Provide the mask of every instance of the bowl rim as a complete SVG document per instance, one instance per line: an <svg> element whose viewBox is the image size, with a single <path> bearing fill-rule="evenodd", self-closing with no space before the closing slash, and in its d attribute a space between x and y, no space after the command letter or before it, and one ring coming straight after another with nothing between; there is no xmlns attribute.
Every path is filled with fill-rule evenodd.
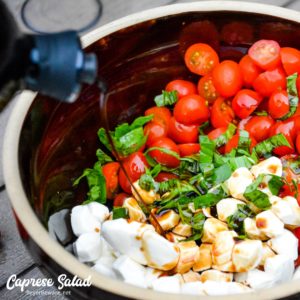
<svg viewBox="0 0 300 300"><path fill-rule="evenodd" d="M93 270L85 264L81 263L71 254L64 249L61 245L51 238L48 232L44 227L35 214L29 203L22 185L18 161L19 143L20 135L26 115L37 94L30 91L24 91L16 97L15 106L11 114L5 131L3 147L3 169L7 192L13 208L22 224L30 236L41 249L59 265L70 273L84 279L91 276L93 285L98 288L120 296L138 299L161 299L162 294L166 300L198 299L198 296L178 294L162 293L147 289L137 287L102 275ZM300 12L271 5L256 3L233 1L200 1L202 2L182 3L158 7L133 14L119 19L97 28L83 36L81 39L83 47L86 47L100 39L118 30L149 20L167 16L190 12L203 12L224 11L254 13L277 17L299 23L300 21ZM295 280L285 284L243 295L243 300L270 299L276 299L294 294L300 291L300 280ZM206 299L215 300L219 299L226 300L238 300L241 295L224 295L222 296L208 296L200 299Z"/></svg>

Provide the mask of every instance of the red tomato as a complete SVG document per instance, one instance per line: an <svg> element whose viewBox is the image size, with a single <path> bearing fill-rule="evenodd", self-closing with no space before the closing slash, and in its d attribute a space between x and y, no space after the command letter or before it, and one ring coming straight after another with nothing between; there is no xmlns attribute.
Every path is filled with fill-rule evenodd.
<svg viewBox="0 0 300 300"><path fill-rule="evenodd" d="M176 120L177 121L185 125L199 125L208 120L209 116L209 110L205 102L205 99L198 95L193 94L195 95L190 95L186 96L181 99L175 104L174 111L174 116Z"/></svg>
<svg viewBox="0 0 300 300"><path fill-rule="evenodd" d="M157 106L149 108L145 112L145 116L152 115L154 115L152 122L162 123L163 125L168 126L171 117L171 113L169 109L165 107L155 107Z"/></svg>
<svg viewBox="0 0 300 300"><path fill-rule="evenodd" d="M166 87L165 90L169 92L174 90L177 91L179 99L183 97L191 94L195 94L197 93L197 89L195 84L192 82L184 80L174 80L170 82L169 82Z"/></svg>
<svg viewBox="0 0 300 300"><path fill-rule="evenodd" d="M159 163L171 168L175 168L179 166L180 162L180 160L174 156L170 154L165 153L160 150L151 150L150 152L149 150L149 155L153 158ZM179 151L178 147L171 139L167 138L161 138L153 143L150 148L156 147L165 149L170 150L179 155Z"/></svg>
<svg viewBox="0 0 300 300"><path fill-rule="evenodd" d="M231 45L248 43L252 43L253 39L253 26L248 23L239 21L235 21L224 25L221 32L222 39L227 43Z"/></svg>
<svg viewBox="0 0 300 300"><path fill-rule="evenodd" d="M298 89L298 94L300 94L300 76L298 76L296 83L297 91Z"/></svg>
<svg viewBox="0 0 300 300"><path fill-rule="evenodd" d="M168 136L167 135L167 130L166 126L162 125L162 123L157 123L152 121L148 123L147 123L144 128L144 134L148 136L146 144L148 146L154 142L156 140L160 138Z"/></svg>
<svg viewBox="0 0 300 300"><path fill-rule="evenodd" d="M131 197L128 194L124 193L119 193L119 195L118 193L114 199L113 204L114 207L122 207L124 202L126 198Z"/></svg>
<svg viewBox="0 0 300 300"><path fill-rule="evenodd" d="M224 98L220 97L214 102L214 103L211 110L211 122L214 128L225 127L227 127L229 123L231 123L235 117L234 112L231 106L231 104L227 99L227 102Z"/></svg>
<svg viewBox="0 0 300 300"><path fill-rule="evenodd" d="M249 55L246 55L240 60L239 65L241 71L242 79L243 77L244 86L249 87L251 87L254 81L259 75L262 71L253 61L250 57Z"/></svg>
<svg viewBox="0 0 300 300"><path fill-rule="evenodd" d="M232 150L238 147L239 135L238 133L234 135L225 146L225 153L229 153ZM250 150L252 150L252 149L257 143L254 138L250 136L251 143L250 146Z"/></svg>
<svg viewBox="0 0 300 300"><path fill-rule="evenodd" d="M176 179L179 177L176 175L171 173L165 172L161 172L155 177L155 181L158 182L162 182L167 181L171 179Z"/></svg>
<svg viewBox="0 0 300 300"><path fill-rule="evenodd" d="M258 142L260 142L268 138L271 128L274 124L275 123L273 119L271 117L267 116L254 116L249 119L245 126L245 130L249 132L250 136L251 136Z"/></svg>
<svg viewBox="0 0 300 300"><path fill-rule="evenodd" d="M117 162L106 163L102 168L102 171L105 178L106 188L106 192L108 200L109 199L113 199L114 195L116 192L118 188L118 172L119 174L120 164Z"/></svg>
<svg viewBox="0 0 300 300"><path fill-rule="evenodd" d="M248 53L251 59L261 68L265 70L271 70L279 66L280 64L280 48L279 44L275 41L271 40L259 40L251 46Z"/></svg>
<svg viewBox="0 0 300 300"><path fill-rule="evenodd" d="M170 138L177 143L195 143L198 141L199 131L199 127L195 125L188 126L180 123L176 121L174 117L173 116L170 120L168 133L168 137Z"/></svg>
<svg viewBox="0 0 300 300"><path fill-rule="evenodd" d="M232 102L232 107L234 111L235 115L242 119L246 118L251 115L251 114L258 106L263 99L261 95L254 91L246 89L243 89L238 92L235 96Z"/></svg>
<svg viewBox="0 0 300 300"><path fill-rule="evenodd" d="M212 140L213 140L217 139L220 135L224 134L227 130L227 127L219 127L221 128L217 128L213 130L208 133L208 137Z"/></svg>
<svg viewBox="0 0 300 300"><path fill-rule="evenodd" d="M291 75L295 73L299 73L300 71L300 53L297 49L293 48L286 47L281 49L281 59L283 66L284 69L287 75Z"/></svg>
<svg viewBox="0 0 300 300"><path fill-rule="evenodd" d="M250 120L252 118L250 115L250 117L243 119L239 122L237 128L240 130L246 130L245 128L247 124Z"/></svg>
<svg viewBox="0 0 300 300"><path fill-rule="evenodd" d="M273 118L275 119L279 119L286 115L289 111L290 107L289 102L288 95L287 91L283 90L281 91L275 91L271 96L269 99L268 106L268 111Z"/></svg>
<svg viewBox="0 0 300 300"><path fill-rule="evenodd" d="M125 158L123 162L123 166L130 180L130 182L128 179L123 170L121 169L119 173L119 183L121 187L126 193L131 194L131 183L133 183L139 179L141 175L145 173L146 167L148 167L149 166L147 161L145 157L142 153L138 152L136 152L131 154L126 158Z"/></svg>
<svg viewBox="0 0 300 300"><path fill-rule="evenodd" d="M222 62L217 66L216 66L212 73L213 81L213 83L216 89L220 94L221 96L226 97L231 97L235 95L241 88L243 83L243 81L241 73L239 66L236 62L228 60L226 60Z"/></svg>
<svg viewBox="0 0 300 300"><path fill-rule="evenodd" d="M286 89L286 77L285 73L282 68L276 68L276 69L262 73L257 77L253 84L254 89L263 96L265 97L269 97L274 92L279 90Z"/></svg>
<svg viewBox="0 0 300 300"><path fill-rule="evenodd" d="M209 74L204 76L199 80L198 85L198 91L199 95L203 97L204 99L208 101L208 103L213 103L218 97L219 96L214 85L213 86L212 76L213 75Z"/></svg>
<svg viewBox="0 0 300 300"><path fill-rule="evenodd" d="M296 148L299 155L300 153L300 134L298 134L296 140Z"/></svg>
<svg viewBox="0 0 300 300"><path fill-rule="evenodd" d="M299 227L295 229L294 232L295 235L298 240L298 252L300 249L300 227ZM296 261L296 267L300 265L299 256L298 259Z"/></svg>
<svg viewBox="0 0 300 300"><path fill-rule="evenodd" d="M200 43L196 43L198 44L194 44L188 48L185 54L185 63L187 67L191 72L202 76L210 73L219 63L219 59L218 55L214 49L208 45L206 44Z"/></svg>
<svg viewBox="0 0 300 300"><path fill-rule="evenodd" d="M187 144L179 144L178 146L181 158L182 157L184 157L192 155L198 153L200 150L200 145L196 143L189 143Z"/></svg>

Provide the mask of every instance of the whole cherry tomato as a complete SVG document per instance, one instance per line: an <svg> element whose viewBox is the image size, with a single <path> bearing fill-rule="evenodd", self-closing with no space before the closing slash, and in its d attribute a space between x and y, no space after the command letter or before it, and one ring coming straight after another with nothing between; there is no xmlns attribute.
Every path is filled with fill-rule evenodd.
<svg viewBox="0 0 300 300"><path fill-rule="evenodd" d="M271 40L259 40L251 46L248 53L251 59L261 68L265 70L271 70L279 66L280 64L280 48L279 44L275 41Z"/></svg>
<svg viewBox="0 0 300 300"><path fill-rule="evenodd" d="M176 120L177 121L185 125L199 125L205 122L209 119L209 110L205 102L205 99L198 95L193 94L195 95L190 95L186 96L181 99L175 104L174 111L174 116Z"/></svg>
<svg viewBox="0 0 300 300"><path fill-rule="evenodd" d="M113 199L116 192L118 188L118 175L120 167L120 164L117 162L111 162L102 166L102 171L105 178L106 188L107 199Z"/></svg>
<svg viewBox="0 0 300 300"><path fill-rule="evenodd" d="M239 134L237 133L231 138L225 146L225 153L230 153L232 150L237 148L238 146L239 138ZM250 136L250 142L251 140L250 148L250 152L252 149L257 143L254 138Z"/></svg>
<svg viewBox="0 0 300 300"><path fill-rule="evenodd" d="M210 73L219 63L219 59L218 55L214 49L208 45L206 44L200 43L196 43L198 44L194 44L188 48L185 54L185 63L187 67L191 72L202 76Z"/></svg>
<svg viewBox="0 0 300 300"><path fill-rule="evenodd" d="M288 47L283 47L285 48L281 48L281 59L283 66L284 69L287 75L291 75L295 73L299 73L300 71L300 53L297 49Z"/></svg>
<svg viewBox="0 0 300 300"><path fill-rule="evenodd" d="M172 91L177 91L178 97L179 99L185 96L198 93L197 92L197 89L195 84L192 82L184 80L173 80L167 84L165 90L169 92Z"/></svg>
<svg viewBox="0 0 300 300"><path fill-rule="evenodd" d="M269 99L268 106L268 111L273 118L275 119L279 119L286 115L289 111L290 108L288 94L286 90L282 90L282 91L274 91Z"/></svg>
<svg viewBox="0 0 300 300"><path fill-rule="evenodd" d="M263 99L261 95L254 91L246 89L243 89L238 92L235 96L232 102L232 107L234 111L235 115L242 119L246 118L252 114L256 109Z"/></svg>
<svg viewBox="0 0 300 300"><path fill-rule="evenodd" d="M161 172L155 177L155 181L158 182L162 182L167 181L172 179L176 179L179 177L176 175L171 173L165 172Z"/></svg>
<svg viewBox="0 0 300 300"><path fill-rule="evenodd" d="M154 116L152 120L152 122L161 123L165 126L168 127L171 116L171 113L169 109L165 107L155 107L157 106L149 108L145 112L145 116L152 115Z"/></svg>
<svg viewBox="0 0 300 300"><path fill-rule="evenodd" d="M211 110L211 122L214 128L225 127L227 127L229 123L233 122L234 118L235 117L234 112L231 106L231 102L221 97L219 97L214 103Z"/></svg>
<svg viewBox="0 0 300 300"><path fill-rule="evenodd" d="M239 64L240 69L243 80L244 86L249 88L250 87L251 87L254 81L259 75L262 71L262 69L257 66L250 57L249 55L245 55L240 61Z"/></svg>
<svg viewBox="0 0 300 300"><path fill-rule="evenodd" d="M187 144L179 144L178 146L181 158L182 157L184 157L192 155L198 153L200 150L200 145L196 143L189 143Z"/></svg>
<svg viewBox="0 0 300 300"><path fill-rule="evenodd" d="M198 91L199 95L203 97L204 99L208 101L208 103L212 103L217 99L219 95L214 85L213 86L212 76L213 75L209 74L204 76L199 80L198 85Z"/></svg>
<svg viewBox="0 0 300 300"><path fill-rule="evenodd" d="M249 132L250 136L251 136L258 142L260 142L268 138L270 133L271 128L274 124L275 123L273 119L271 117L267 116L252 116L248 121L245 126L245 130Z"/></svg>
<svg viewBox="0 0 300 300"><path fill-rule="evenodd" d="M151 121L152 122L147 123L144 128L144 133L147 137L148 135L146 145L148 146L154 142L156 140L160 138L168 136L167 135L167 128L161 123L159 123Z"/></svg>
<svg viewBox="0 0 300 300"><path fill-rule="evenodd" d="M128 194L124 193L119 193L119 195L118 193L114 199L113 204L114 207L122 207L126 198L131 197Z"/></svg>

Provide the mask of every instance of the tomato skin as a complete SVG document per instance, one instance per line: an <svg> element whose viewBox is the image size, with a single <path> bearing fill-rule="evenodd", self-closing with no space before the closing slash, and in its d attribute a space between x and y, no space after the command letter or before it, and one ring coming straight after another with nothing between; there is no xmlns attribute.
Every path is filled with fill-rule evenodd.
<svg viewBox="0 0 300 300"><path fill-rule="evenodd" d="M149 155L153 158L159 163L171 168L175 168L179 166L180 162L180 160L173 156L169 154L163 152L159 150L151 150L150 152L149 150ZM162 148L173 151L179 155L179 151L178 147L171 139L167 138L162 138L160 139L155 141L150 147L150 148L157 147Z"/></svg>
<svg viewBox="0 0 300 300"><path fill-rule="evenodd" d="M224 134L227 130L227 127L219 127L221 128L217 128L209 132L208 135L209 139L213 140L217 139L220 135Z"/></svg>
<svg viewBox="0 0 300 300"><path fill-rule="evenodd" d="M161 172L155 177L155 181L158 182L162 182L167 181L171 179L176 179L179 177L176 175L171 173L165 172Z"/></svg>
<svg viewBox="0 0 300 300"><path fill-rule="evenodd" d="M298 134L296 140L296 148L299 155L300 153L300 134Z"/></svg>
<svg viewBox="0 0 300 300"><path fill-rule="evenodd" d="M219 59L218 55L214 49L208 45L206 44L201 43L197 43L190 46L187 50L184 57L187 68L193 73L204 76L205 75L209 74L219 63Z"/></svg>
<svg viewBox="0 0 300 300"><path fill-rule="evenodd" d="M231 97L235 95L241 88L243 83L243 81L241 73L239 66L236 62L229 60L225 60L215 67L212 73L213 81L214 86L221 96L225 97Z"/></svg>
<svg viewBox="0 0 300 300"><path fill-rule="evenodd" d="M300 53L297 49L288 47L283 47L285 48L281 48L281 61L283 65L283 67L287 75L291 75L295 73L299 73L300 71Z"/></svg>
<svg viewBox="0 0 300 300"><path fill-rule="evenodd" d="M152 115L154 116L152 120L152 122L161 123L165 126L168 126L171 116L171 113L169 109L165 107L157 107L155 106L150 108L145 111L145 116Z"/></svg>
<svg viewBox="0 0 300 300"><path fill-rule="evenodd" d="M141 176L141 175L145 173L146 169L146 167L149 167L148 163L144 155L140 152L135 152L126 157L123 162L123 166L128 176L132 183L133 183L138 180ZM131 185L127 177L122 169L121 169L119 173L119 183L121 187L126 193L131 194Z"/></svg>
<svg viewBox="0 0 300 300"><path fill-rule="evenodd" d="M192 155L198 153L200 150L200 145L196 143L188 143L186 144L179 144L178 146L181 158L182 157L184 157Z"/></svg>
<svg viewBox="0 0 300 300"><path fill-rule="evenodd" d="M249 132L250 136L252 136L257 142L261 142L269 137L270 131L275 122L271 117L267 116L254 116L249 119L245 126L245 130Z"/></svg>
<svg viewBox="0 0 300 300"><path fill-rule="evenodd" d="M214 103L211 110L211 122L213 127L216 128L223 127L227 127L233 120L235 116L234 112L232 108L224 98L220 97L214 102Z"/></svg>
<svg viewBox="0 0 300 300"><path fill-rule="evenodd" d="M238 133L231 138L225 146L225 153L229 153L234 149L238 147L239 135ZM251 151L253 147L257 144L256 140L252 137L250 136L251 143L250 146L250 151Z"/></svg>
<svg viewBox="0 0 300 300"><path fill-rule="evenodd" d="M213 84L212 76L213 75L210 74L206 75L201 78L200 79L197 87L199 95L209 102L210 104L214 102L219 96L219 95L214 85Z"/></svg>
<svg viewBox="0 0 300 300"><path fill-rule="evenodd" d="M120 164L117 162L111 162L106 164L102 167L102 171L105 178L106 188L106 192L108 200L109 199L113 199L114 197L114 195L118 188L118 175L120 167Z"/></svg>
<svg viewBox="0 0 300 300"><path fill-rule="evenodd" d="M168 136L167 135L167 130L166 126L162 125L162 123L159 123L151 121L152 122L147 123L144 128L144 134L148 136L146 144L148 146L154 142L156 140L160 138Z"/></svg>
<svg viewBox="0 0 300 300"><path fill-rule="evenodd" d="M193 94L195 95L190 95L186 96L181 99L175 104L174 111L174 116L176 120L177 121L185 125L199 125L208 120L209 116L209 110L205 102L205 99L198 95Z"/></svg>
<svg viewBox="0 0 300 300"><path fill-rule="evenodd" d="M269 99L268 106L268 111L273 118L275 119L279 119L286 115L289 111L290 107L289 102L288 95L287 91L284 90L280 91L274 91Z"/></svg>
<svg viewBox="0 0 300 300"><path fill-rule="evenodd" d="M295 235L298 240L298 252L300 249L300 227L299 227L295 229L294 232ZM300 262L299 261L299 256L297 260L296 266L299 266Z"/></svg>
<svg viewBox="0 0 300 300"><path fill-rule="evenodd" d="M280 64L280 46L276 41L270 40L259 40L251 46L248 52L249 56L253 60L255 64L264 70L271 70L279 66Z"/></svg>
<svg viewBox="0 0 300 300"><path fill-rule="evenodd" d="M244 86L249 88L250 87L251 87L254 81L259 75L262 71L262 69L257 66L250 57L249 55L245 55L240 61L239 64L240 69L243 80Z"/></svg>
<svg viewBox="0 0 300 300"><path fill-rule="evenodd" d="M117 194L113 201L113 206L116 207L122 207L126 198L131 197L128 194L124 193L121 193Z"/></svg>
<svg viewBox="0 0 300 300"><path fill-rule="evenodd" d="M179 80L174 80L170 82L166 85L165 90L169 92L172 91L177 91L178 97L179 99L183 97L191 94L195 94L197 93L197 89L195 84L192 82L184 80L181 80L177 79Z"/></svg>
<svg viewBox="0 0 300 300"><path fill-rule="evenodd" d="M243 89L238 92L235 96L232 102L232 107L234 111L235 115L242 119L246 118L251 115L252 112L256 109L263 99L261 95L254 91L246 89Z"/></svg>
<svg viewBox="0 0 300 300"><path fill-rule="evenodd" d="M276 69L269 71L264 72L259 75L256 79L253 84L254 89L260 94L265 97L270 97L273 92L286 89L286 77L285 73L282 68L276 68Z"/></svg>

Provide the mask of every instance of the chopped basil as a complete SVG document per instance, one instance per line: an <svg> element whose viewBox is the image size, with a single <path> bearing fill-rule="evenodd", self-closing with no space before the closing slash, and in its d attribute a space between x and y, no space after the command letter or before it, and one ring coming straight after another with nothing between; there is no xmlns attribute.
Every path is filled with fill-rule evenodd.
<svg viewBox="0 0 300 300"><path fill-rule="evenodd" d="M264 111L260 111L254 112L255 115L260 116L268 116L269 115L268 112L263 110Z"/></svg>
<svg viewBox="0 0 300 300"><path fill-rule="evenodd" d="M123 218L128 219L129 217L129 216L127 208L121 207L114 207L113 209L113 213L112 217L114 221L116 219Z"/></svg>
<svg viewBox="0 0 300 300"><path fill-rule="evenodd" d="M238 152L239 150L246 151L242 154L246 153L250 153L250 147L251 141L249 137L249 133L248 132L244 130L240 130L239 133L238 148Z"/></svg>
<svg viewBox="0 0 300 300"><path fill-rule="evenodd" d="M278 195L280 190L284 184L284 182L282 178L278 176L274 175L268 175L266 176L271 176L270 180L268 182L268 186L272 194L277 196Z"/></svg>
<svg viewBox="0 0 300 300"><path fill-rule="evenodd" d="M155 165L153 169L151 171L151 175L153 178L157 177L160 172L161 172L162 168L163 167L159 164Z"/></svg>
<svg viewBox="0 0 300 300"><path fill-rule="evenodd" d="M158 150L163 153L166 154L170 155L178 159L179 161L180 157L179 154L173 151L166 148L156 147L150 147L152 148L148 148L146 152L144 153L147 154L151 151L156 150Z"/></svg>
<svg viewBox="0 0 300 300"><path fill-rule="evenodd" d="M255 164L255 163L251 157L245 156L240 156L238 157L233 157L229 158L228 162L231 167L231 168L233 171L237 169L242 167L251 168L251 166Z"/></svg>
<svg viewBox="0 0 300 300"><path fill-rule="evenodd" d="M300 173L300 157L296 157L298 158L292 159L290 160L288 164L289 168L290 167L294 174L299 175Z"/></svg>
<svg viewBox="0 0 300 300"><path fill-rule="evenodd" d="M97 157L99 162L100 162L101 165L105 164L109 162L112 162L113 161L111 157L106 154L102 149L97 149L96 154Z"/></svg>
<svg viewBox="0 0 300 300"><path fill-rule="evenodd" d="M211 190L206 194L205 195L201 195L193 199L194 204L195 208L196 209L214 206L215 205L222 199L227 197L227 194L222 185L219 185Z"/></svg>
<svg viewBox="0 0 300 300"><path fill-rule="evenodd" d="M201 135L199 139L200 139L201 150L200 151L200 157L199 159L200 163L212 163L213 161L214 154L215 148L215 143L211 140L210 140L208 136Z"/></svg>
<svg viewBox="0 0 300 300"><path fill-rule="evenodd" d="M153 177L149 174L144 174L140 177L139 181L139 185L141 188L142 189L146 191L154 190L157 191L159 187L159 184L154 181Z"/></svg>
<svg viewBox="0 0 300 300"><path fill-rule="evenodd" d="M204 123L200 125L199 130L199 131L201 135L205 135L205 134L204 130L208 128L210 124L209 121L208 121L204 122Z"/></svg>
<svg viewBox="0 0 300 300"><path fill-rule="evenodd" d="M227 180L231 175L232 171L230 165L227 163L226 163L221 166L217 168L214 169L213 180L214 184L218 184L223 182Z"/></svg>
<svg viewBox="0 0 300 300"><path fill-rule="evenodd" d="M166 106L170 106L174 104L178 101L178 93L176 90L168 92L168 91L163 90L161 94L155 97L154 100L157 106L160 107Z"/></svg>
<svg viewBox="0 0 300 300"><path fill-rule="evenodd" d="M220 136L213 140L215 144L216 148L220 148L219 147L224 145L232 138L236 131L236 126L234 124L230 123L227 128L226 132L220 135Z"/></svg>

